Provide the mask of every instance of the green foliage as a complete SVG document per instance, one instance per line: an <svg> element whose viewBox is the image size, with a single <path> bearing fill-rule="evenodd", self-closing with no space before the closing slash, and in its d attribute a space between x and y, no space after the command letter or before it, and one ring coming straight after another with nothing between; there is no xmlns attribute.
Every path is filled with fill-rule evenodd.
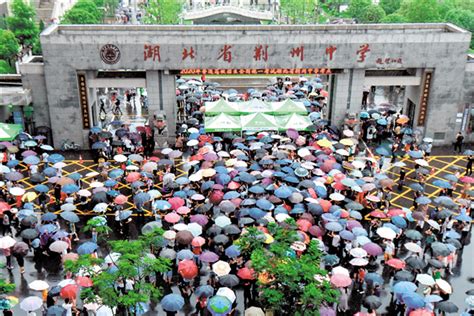
<svg viewBox="0 0 474 316"><path fill-rule="evenodd" d="M14 65L10 65L8 61L4 60L0 60L0 74L7 74L16 73L16 71L15 67L12 66Z"/></svg>
<svg viewBox="0 0 474 316"><path fill-rule="evenodd" d="M350 17L357 19L359 21L361 21L367 8L368 7L372 5L372 1L370 0L351 0L349 4L349 6L346 12L349 16Z"/></svg>
<svg viewBox="0 0 474 316"><path fill-rule="evenodd" d="M106 224L107 220L103 217L96 217L89 219L83 229L84 232L92 231L94 228L98 234L102 234L107 233L112 231L112 229Z"/></svg>
<svg viewBox="0 0 474 316"><path fill-rule="evenodd" d="M313 0L281 0L280 5L280 10L283 16L289 18L289 23L294 24L304 24L315 23L318 17L317 8L317 2Z"/></svg>
<svg viewBox="0 0 474 316"><path fill-rule="evenodd" d="M406 21L405 17L400 14L396 13L391 13L393 14L386 15L381 21L381 23L406 23Z"/></svg>
<svg viewBox="0 0 474 316"><path fill-rule="evenodd" d="M371 4L373 5L368 6L362 16L360 22L365 23L380 23L381 21L386 15L385 11L380 6Z"/></svg>
<svg viewBox="0 0 474 316"><path fill-rule="evenodd" d="M401 3L401 0L380 0L379 5L385 12L387 16L388 15L389 15L396 12L400 7Z"/></svg>
<svg viewBox="0 0 474 316"><path fill-rule="evenodd" d="M105 16L113 16L115 13L115 11L119 4L119 1L117 0L94 0L94 2L98 8L103 8Z"/></svg>
<svg viewBox="0 0 474 316"><path fill-rule="evenodd" d="M79 0L71 9L67 11L63 18L61 22L63 24L98 24L102 23L103 14L94 1L90 0Z"/></svg>
<svg viewBox="0 0 474 316"><path fill-rule="evenodd" d="M0 278L0 294L6 294L11 292L15 290L15 284L9 283L4 280L5 279Z"/></svg>
<svg viewBox="0 0 474 316"><path fill-rule="evenodd" d="M39 31L37 26L35 22L35 11L33 7L22 0L13 0L11 8L12 12L12 15L6 19L8 27L15 35L21 45L25 45L26 46L30 45L32 46L39 35Z"/></svg>
<svg viewBox="0 0 474 316"><path fill-rule="evenodd" d="M11 61L15 58L19 51L20 47L14 33L12 31L8 30L0 30L0 59L3 59L8 61L11 66Z"/></svg>
<svg viewBox="0 0 474 316"><path fill-rule="evenodd" d="M454 24L467 30L472 33L474 33L474 12L472 11L467 10L463 9L455 8L448 11L445 17L446 21ZM474 49L474 36L473 38L471 34L471 42L470 47Z"/></svg>
<svg viewBox="0 0 474 316"><path fill-rule="evenodd" d="M142 20L144 24L179 24L179 14L181 13L183 5L183 0L150 0L145 10L145 15Z"/></svg>
<svg viewBox="0 0 474 316"><path fill-rule="evenodd" d="M122 254L115 262L116 269L112 270L108 269L97 272L95 266L99 266L103 264L103 259L96 259L88 255L81 256L77 261L65 261L65 269L74 273L80 271L84 271L91 276L94 286L82 289L81 294L81 299L86 302L98 302L111 307L116 306L120 306L128 310L141 302L158 301L162 295L162 290L150 281L149 277L169 270L171 265L169 259L159 257L150 256L149 251L158 240L162 239L163 230L156 230L151 233L142 236L137 240L120 240L107 242L111 252L117 252ZM133 291L127 291L124 295L116 286L118 282L125 282L126 279L133 280Z"/></svg>
<svg viewBox="0 0 474 316"><path fill-rule="evenodd" d="M275 310L285 310L287 315L318 315L319 306L323 303L332 303L337 301L338 291L332 288L326 276L327 272L320 268L320 262L321 254L318 248L317 241L311 241L307 249L302 255L298 256L290 250L291 245L298 239L294 220L289 219L282 227L272 223L268 225L269 232L274 238L274 242L267 246L263 241L263 233L251 227L248 233L243 235L237 242L244 255L250 253L252 267L260 277L258 278L259 294L258 299L264 308Z"/></svg>
<svg viewBox="0 0 474 316"><path fill-rule="evenodd" d="M439 22L442 20L440 14L440 6L437 0L403 0L399 12L402 16L403 15L407 22L412 23L430 23Z"/></svg>

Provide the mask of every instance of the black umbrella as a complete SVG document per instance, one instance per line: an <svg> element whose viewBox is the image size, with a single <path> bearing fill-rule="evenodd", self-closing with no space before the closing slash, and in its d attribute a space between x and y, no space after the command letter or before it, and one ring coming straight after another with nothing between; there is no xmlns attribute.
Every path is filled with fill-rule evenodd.
<svg viewBox="0 0 474 316"><path fill-rule="evenodd" d="M212 237L213 236L215 236L221 234L222 230L222 228L220 228L220 227L216 225L212 225L207 231L207 234Z"/></svg>
<svg viewBox="0 0 474 316"><path fill-rule="evenodd" d="M240 281L239 282L239 278L235 275L231 274L229 274L219 278L219 283L223 286L231 288L238 285Z"/></svg>
<svg viewBox="0 0 474 316"><path fill-rule="evenodd" d="M455 304L449 301L442 301L438 303L437 302L436 307L437 309L446 313L457 313L459 309Z"/></svg>
<svg viewBox="0 0 474 316"><path fill-rule="evenodd" d="M61 287L57 285L52 287L51 287L48 292L48 295L53 296L58 296L60 295Z"/></svg>
<svg viewBox="0 0 474 316"><path fill-rule="evenodd" d="M243 217L239 219L239 225L246 225L254 223L256 221L252 218L247 217Z"/></svg>
<svg viewBox="0 0 474 316"><path fill-rule="evenodd" d="M92 199L91 199L94 204L103 203L107 203L108 201L107 193L103 191L99 192L98 192L93 195Z"/></svg>
<svg viewBox="0 0 474 316"><path fill-rule="evenodd" d="M447 239L446 241L447 243L453 245L457 250L458 248L458 250L462 248L462 245L460 241L456 239Z"/></svg>
<svg viewBox="0 0 474 316"><path fill-rule="evenodd" d="M442 262L436 259L430 259L429 258L428 263L435 268L443 268L444 266Z"/></svg>
<svg viewBox="0 0 474 316"><path fill-rule="evenodd" d="M33 183L40 183L44 181L45 181L46 177L42 174L38 173L35 173L30 176L30 181Z"/></svg>
<svg viewBox="0 0 474 316"><path fill-rule="evenodd" d="M413 240L421 240L423 238L422 234L418 231L411 229L409 231L408 229L405 233L406 238Z"/></svg>
<svg viewBox="0 0 474 316"><path fill-rule="evenodd" d="M61 316L66 315L66 309L63 307L58 305L54 305L52 306L51 306L47 309L46 316Z"/></svg>
<svg viewBox="0 0 474 316"><path fill-rule="evenodd" d="M237 235L241 233L241 230L234 224L230 224L232 225L227 225L224 229L224 233L228 235Z"/></svg>
<svg viewBox="0 0 474 316"><path fill-rule="evenodd" d="M408 281L410 282L414 280L414 275L408 271L402 270L400 271L398 271L395 275L395 279L399 281Z"/></svg>
<svg viewBox="0 0 474 316"><path fill-rule="evenodd" d="M21 234L20 234L22 238L30 240L34 239L39 236L39 232L36 229L30 228L22 231Z"/></svg>
<svg viewBox="0 0 474 316"><path fill-rule="evenodd" d="M21 220L21 224L25 226L30 227L38 222L38 220L36 216L31 215L26 217Z"/></svg>
<svg viewBox="0 0 474 316"><path fill-rule="evenodd" d="M369 295L371 296L367 296L364 300L364 306L368 308L369 309L375 309L379 308L382 304L380 298L374 295Z"/></svg>
<svg viewBox="0 0 474 316"><path fill-rule="evenodd" d="M99 137L104 138L111 138L112 136L111 132L105 131L103 131L99 133Z"/></svg>
<svg viewBox="0 0 474 316"><path fill-rule="evenodd" d="M448 256L451 252L446 244L439 242L433 242L431 246L433 253L434 256Z"/></svg>
<svg viewBox="0 0 474 316"><path fill-rule="evenodd" d="M414 269L422 269L426 267L427 263L423 260L417 257L413 257L415 256L408 258L406 261L407 264Z"/></svg>

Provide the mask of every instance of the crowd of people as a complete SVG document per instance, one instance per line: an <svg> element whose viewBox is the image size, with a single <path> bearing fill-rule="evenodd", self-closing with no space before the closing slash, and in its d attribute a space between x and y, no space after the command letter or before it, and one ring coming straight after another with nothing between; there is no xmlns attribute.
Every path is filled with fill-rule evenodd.
<svg viewBox="0 0 474 316"><path fill-rule="evenodd" d="M124 312L112 305L101 310L97 305L80 305L79 293L63 290L69 286L92 286L81 277L72 275L63 269L64 261L77 259L77 253L103 257L109 254L97 244L97 230L85 233L80 229L88 219L95 218L113 228L112 237L120 239L136 239L145 226L163 227L166 243L154 253L173 259L172 269L161 276L160 282L166 291L160 306L148 313L174 315L181 311L186 300L188 315L233 315L238 310L250 310L246 315L265 315L258 301L262 285L256 275L239 273L248 267L249 257L240 252L236 239L251 226L269 235L267 225L272 222L281 225L289 218L296 220L299 252L303 254L310 240L317 240L322 251L321 266L327 270L330 284L341 292L338 303L321 309L321 315L438 315L443 313L474 314L474 291L466 293L466 306L457 306L449 300L454 290L449 279L465 246L470 244L472 183L474 179L462 170L431 182L438 189L432 194L425 193L428 178L433 172L428 160L432 147L432 139L421 139L409 126L409 118L397 112L370 110L347 118L342 128L329 125L324 113L327 94L321 78L282 79L262 92L253 90L240 94L236 91L219 91L216 85L179 79L178 99L185 112L186 121L179 126L176 147L154 150L153 127L144 127L131 134L126 124L110 131L92 127L90 135L91 147L96 155L95 170L86 174L70 171L64 157L46 145L28 138L20 138L21 148L6 142L1 144L5 159L0 171L4 179L0 193L3 235L0 246L6 259L6 269L25 273L25 256L33 255L34 266L38 273L66 275L59 284L30 284L30 289L44 291L39 302L32 296L23 299L19 307L29 313L42 309L47 316L57 310L69 315L112 315ZM290 98L303 102L314 125L307 131L288 130L282 133L266 131L244 131L240 133L205 133L202 125L206 100L220 99L243 100L257 98L268 100ZM408 189L413 192L413 206L401 207L390 204L395 190ZM200 269L192 278L183 276L179 266L183 260L193 261ZM5 315L9 314L17 301L4 295L0 301ZM184 298L183 304L166 304L175 294ZM177 242L177 234L187 230L192 238ZM225 308L218 312L212 302L218 298ZM121 286L133 291L133 280L126 280ZM393 180L387 170L397 170L398 180ZM214 269L216 262L225 266ZM283 316L286 311L272 311Z"/></svg>

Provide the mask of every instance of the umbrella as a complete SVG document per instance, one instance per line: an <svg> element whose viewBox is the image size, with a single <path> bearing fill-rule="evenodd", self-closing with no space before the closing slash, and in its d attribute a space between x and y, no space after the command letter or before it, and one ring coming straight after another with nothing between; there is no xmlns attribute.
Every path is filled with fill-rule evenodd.
<svg viewBox="0 0 474 316"><path fill-rule="evenodd" d="M450 294L452 293L452 288L450 284L446 281L442 279L436 279L436 281L435 281L439 288L444 292Z"/></svg>
<svg viewBox="0 0 474 316"><path fill-rule="evenodd" d="M265 316L265 313L261 308L257 307L250 307L245 310L244 316Z"/></svg>
<svg viewBox="0 0 474 316"><path fill-rule="evenodd" d="M406 265L406 263L402 260L397 258L393 258L386 261L386 264L394 268L399 270L404 268Z"/></svg>
<svg viewBox="0 0 474 316"><path fill-rule="evenodd" d="M331 284L332 284L337 287L347 287L351 285L352 283L352 279L348 276L340 274L333 274L330 279Z"/></svg>
<svg viewBox="0 0 474 316"><path fill-rule="evenodd" d="M77 295L78 289L79 289L78 285L74 284L68 284L62 288L60 292L60 296L63 298L75 299Z"/></svg>
<svg viewBox="0 0 474 316"><path fill-rule="evenodd" d="M90 254L97 250L98 246L96 243L90 242L85 242L77 248L77 253L81 255L88 254Z"/></svg>
<svg viewBox="0 0 474 316"><path fill-rule="evenodd" d="M377 284L382 285L384 284L384 280L382 276L379 274L372 272L370 272L365 275L364 280L369 283Z"/></svg>
<svg viewBox="0 0 474 316"><path fill-rule="evenodd" d="M374 295L369 295L371 296L367 296L364 300L364 306L368 308L369 309L374 309L374 310L378 308L382 305L381 299L378 297Z"/></svg>
<svg viewBox="0 0 474 316"><path fill-rule="evenodd" d="M198 275L198 268L194 261L192 260L187 259L180 262L179 261L178 268L178 273L185 279L192 279Z"/></svg>
<svg viewBox="0 0 474 316"><path fill-rule="evenodd" d="M175 238L178 243L182 245L189 245L192 241L194 237L192 233L186 230L178 231Z"/></svg>
<svg viewBox="0 0 474 316"><path fill-rule="evenodd" d="M378 231L376 231L379 236L386 239L393 239L396 237L396 233L391 229L387 227L381 227L376 230Z"/></svg>
<svg viewBox="0 0 474 316"><path fill-rule="evenodd" d="M433 242L431 245L431 246L433 253L434 256L448 256L451 252L447 245L448 244L446 244L439 242Z"/></svg>
<svg viewBox="0 0 474 316"><path fill-rule="evenodd" d="M236 298L234 291L227 287L221 287L223 288L219 288L216 294L218 296L222 296L228 298L232 303L235 302Z"/></svg>
<svg viewBox="0 0 474 316"><path fill-rule="evenodd" d="M20 308L25 311L28 312L36 310L42 307L43 303L43 301L40 297L34 296L30 296L23 299L23 300L20 304Z"/></svg>
<svg viewBox="0 0 474 316"><path fill-rule="evenodd" d="M457 313L459 309L453 302L447 301L441 301L436 304L436 309L446 313Z"/></svg>
<svg viewBox="0 0 474 316"><path fill-rule="evenodd" d="M38 237L39 236L39 232L35 229L34 228L30 228L23 230L20 235L22 236L21 237L25 239L32 240Z"/></svg>
<svg viewBox="0 0 474 316"><path fill-rule="evenodd" d="M423 238L422 234L418 231L412 229L410 230L406 230L404 234L406 238L413 240L421 240Z"/></svg>
<svg viewBox="0 0 474 316"><path fill-rule="evenodd" d="M161 305L163 309L163 310L172 312L174 311L178 311L182 309L184 305L184 298L180 295L176 294L171 294L165 295L161 301Z"/></svg>
<svg viewBox="0 0 474 316"><path fill-rule="evenodd" d="M68 248L68 244L64 241L58 240L54 242L49 246L49 248L50 250L57 253L62 253Z"/></svg>
<svg viewBox="0 0 474 316"><path fill-rule="evenodd" d="M202 285L197 288L194 293L196 296L197 297L210 297L214 295L214 288L208 285Z"/></svg>
<svg viewBox="0 0 474 316"><path fill-rule="evenodd" d="M36 280L28 284L28 287L33 290L36 291L41 291L45 290L49 288L49 284L46 282L42 280Z"/></svg>
<svg viewBox="0 0 474 316"><path fill-rule="evenodd" d="M426 303L425 304L424 298L420 295L414 292L410 292L412 293L404 293L402 297L404 304L411 308L419 308L424 307Z"/></svg>
<svg viewBox="0 0 474 316"><path fill-rule="evenodd" d="M402 270L400 271L398 271L395 275L395 280L400 281L413 281L414 279L414 275L408 271Z"/></svg>
<svg viewBox="0 0 474 316"><path fill-rule="evenodd" d="M219 260L219 256L213 252L209 251L204 251L199 257L200 260L204 262L210 263L215 262Z"/></svg>
<svg viewBox="0 0 474 316"><path fill-rule="evenodd" d="M229 287L233 287L237 286L240 282L239 278L235 275L231 274L229 274L219 278L219 283L224 286Z"/></svg>
<svg viewBox="0 0 474 316"><path fill-rule="evenodd" d="M46 213L41 216L41 219L42 221L51 222L57 219L57 215L53 213L49 212Z"/></svg>
<svg viewBox="0 0 474 316"><path fill-rule="evenodd" d="M331 254L329 254L322 257L322 259L323 263L329 266L333 266L339 263L340 261L339 257L335 255Z"/></svg>
<svg viewBox="0 0 474 316"><path fill-rule="evenodd" d="M17 242L13 247L12 251L15 255L16 254L24 256L28 253L29 249L28 245L24 242Z"/></svg>
<svg viewBox="0 0 474 316"><path fill-rule="evenodd" d="M413 256L406 259L406 263L411 267L414 269L423 269L425 266L426 268L427 263L422 260L422 259L418 257Z"/></svg>
<svg viewBox="0 0 474 316"><path fill-rule="evenodd" d="M373 256L377 256L383 253L383 250L378 244L371 242L362 246L362 247L369 255Z"/></svg>
<svg viewBox="0 0 474 316"><path fill-rule="evenodd" d="M46 312L46 316L61 316L66 315L66 310L64 307L57 305L53 305L48 308Z"/></svg>
<svg viewBox="0 0 474 316"><path fill-rule="evenodd" d="M77 285L84 287L91 287L93 284L92 280L89 277L79 276L75 279Z"/></svg>
<svg viewBox="0 0 474 316"><path fill-rule="evenodd" d="M70 211L65 211L61 213L60 212L60 216L65 220L69 222L76 223L80 221L78 215Z"/></svg>
<svg viewBox="0 0 474 316"><path fill-rule="evenodd" d="M425 285L429 286L433 286L435 284L435 280L434 279L431 275L427 274L417 274L416 279L419 283Z"/></svg>
<svg viewBox="0 0 474 316"><path fill-rule="evenodd" d="M231 310L232 306L232 302L227 298L222 296L218 296L216 295L209 299L207 306L208 310L214 315L225 315Z"/></svg>
<svg viewBox="0 0 474 316"><path fill-rule="evenodd" d="M217 276L223 276L229 274L231 270L229 263L228 263L224 261L218 261L212 265L212 269Z"/></svg>

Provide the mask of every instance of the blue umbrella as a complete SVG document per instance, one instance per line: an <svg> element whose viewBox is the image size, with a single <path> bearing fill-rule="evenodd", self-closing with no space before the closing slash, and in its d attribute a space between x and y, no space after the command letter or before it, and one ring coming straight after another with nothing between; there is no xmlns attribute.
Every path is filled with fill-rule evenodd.
<svg viewBox="0 0 474 316"><path fill-rule="evenodd" d="M26 164L32 165L36 165L40 163L40 159L36 156L29 156L22 160Z"/></svg>
<svg viewBox="0 0 474 316"><path fill-rule="evenodd" d="M457 239L461 238L461 235L455 231L451 230L450 230L446 232L445 237L448 238Z"/></svg>
<svg viewBox="0 0 474 316"><path fill-rule="evenodd" d="M61 161L65 160L64 156L63 156L59 154L53 154L49 156L48 155L47 161L53 163L61 162Z"/></svg>
<svg viewBox="0 0 474 316"><path fill-rule="evenodd" d="M456 220L461 221L468 222L472 221L472 218L469 216L463 211L462 213L461 211L461 214L455 217Z"/></svg>
<svg viewBox="0 0 474 316"><path fill-rule="evenodd" d="M431 203L431 199L425 196L421 196L416 199L416 203L423 205L426 205Z"/></svg>
<svg viewBox="0 0 474 316"><path fill-rule="evenodd" d="M76 223L80 221L78 215L73 212L69 211L65 211L65 212L60 213L60 216L65 220L69 222Z"/></svg>
<svg viewBox="0 0 474 316"><path fill-rule="evenodd" d="M17 160L11 160L7 162L7 166L11 168L16 166L21 162Z"/></svg>
<svg viewBox="0 0 474 316"><path fill-rule="evenodd" d="M98 246L96 243L92 242L85 242L77 248L77 252L79 255L90 254L97 250Z"/></svg>
<svg viewBox="0 0 474 316"><path fill-rule="evenodd" d="M53 221L57 219L57 215L53 213L49 212L46 213L41 216L41 220L44 221Z"/></svg>
<svg viewBox="0 0 474 316"><path fill-rule="evenodd" d="M374 272L370 272L365 275L364 280L368 283L370 283L382 285L384 284L384 280L383 277L379 274Z"/></svg>
<svg viewBox="0 0 474 316"><path fill-rule="evenodd" d="M137 205L142 204L150 200L151 200L151 195L145 192L138 193L140 194L135 195L134 199L134 203Z"/></svg>
<svg viewBox="0 0 474 316"><path fill-rule="evenodd" d="M458 178L454 175L452 174L448 174L444 176L445 179L449 181L456 182L458 182Z"/></svg>
<svg viewBox="0 0 474 316"><path fill-rule="evenodd" d="M363 217L361 213L357 211L353 211L353 210L349 212L350 217L353 218L357 220L362 220Z"/></svg>
<svg viewBox="0 0 474 316"><path fill-rule="evenodd" d="M343 226L338 222L330 222L325 225L325 228L330 231L334 231L336 232L341 231L343 230Z"/></svg>
<svg viewBox="0 0 474 316"><path fill-rule="evenodd" d="M112 197L116 197L116 196L120 195L120 192L115 190L110 190L109 192L108 190L106 194Z"/></svg>
<svg viewBox="0 0 474 316"><path fill-rule="evenodd" d="M182 177L178 178L174 181L178 184L181 185L185 185L190 183L190 182L189 178L185 177Z"/></svg>
<svg viewBox="0 0 474 316"><path fill-rule="evenodd" d="M117 185L118 182L112 179L108 179L110 180L106 180L104 183L104 186L107 187L115 187L113 186Z"/></svg>
<svg viewBox="0 0 474 316"><path fill-rule="evenodd" d="M270 201L262 199L259 199L256 204L258 208L268 211L273 209L274 207L274 206Z"/></svg>
<svg viewBox="0 0 474 316"><path fill-rule="evenodd" d="M466 155L471 156L469 155L474 155L474 151L472 150L467 150L462 154Z"/></svg>
<svg viewBox="0 0 474 316"><path fill-rule="evenodd" d="M102 130L100 127L96 126L95 126L90 129L91 133L96 134L100 133Z"/></svg>
<svg viewBox="0 0 474 316"><path fill-rule="evenodd" d="M132 211L128 210L124 210L126 211L121 211L119 214L119 219L121 220L125 220L129 218L132 214Z"/></svg>
<svg viewBox="0 0 474 316"><path fill-rule="evenodd" d="M62 187L61 191L67 194L71 194L79 191L80 190L79 186L78 186L74 184L67 184Z"/></svg>
<svg viewBox="0 0 474 316"><path fill-rule="evenodd" d="M239 256L241 254L239 246L235 245L232 245L225 249L225 255L230 258L234 258Z"/></svg>
<svg viewBox="0 0 474 316"><path fill-rule="evenodd" d="M279 198L281 198L285 199L291 196L292 192L290 188L288 186L284 185L281 186L275 190L274 194Z"/></svg>
<svg viewBox="0 0 474 316"><path fill-rule="evenodd" d="M165 295L161 301L161 305L163 309L163 310L172 312L174 311L178 311L182 309L184 305L184 298L180 295L176 294L171 294Z"/></svg>
<svg viewBox="0 0 474 316"><path fill-rule="evenodd" d="M262 186L258 185L257 185L250 187L249 190L251 193L257 194L261 194L265 192L265 190Z"/></svg>
<svg viewBox="0 0 474 316"><path fill-rule="evenodd" d="M113 179L116 179L121 177L124 173L125 172L121 169L114 169L109 172L109 177Z"/></svg>
<svg viewBox="0 0 474 316"><path fill-rule="evenodd" d="M418 183L410 183L409 186L412 190L416 191L423 192L424 190L423 186Z"/></svg>
<svg viewBox="0 0 474 316"><path fill-rule="evenodd" d="M97 142L93 144L91 148L94 149L102 149L107 147L107 144L103 142Z"/></svg>
<svg viewBox="0 0 474 316"><path fill-rule="evenodd" d="M315 188L315 190L318 196L322 198L326 198L327 196L327 191L326 187L321 186L317 185Z"/></svg>
<svg viewBox="0 0 474 316"><path fill-rule="evenodd" d="M43 184L39 184L34 187L34 190L41 193L45 193L49 191L49 187Z"/></svg>
<svg viewBox="0 0 474 316"><path fill-rule="evenodd" d="M202 285L197 288L194 293L198 298L201 297L210 297L214 295L214 288L209 285Z"/></svg>
<svg viewBox="0 0 474 316"><path fill-rule="evenodd" d="M423 152L421 151L410 151L409 150L408 155L411 157L415 159L418 159L423 158Z"/></svg>
<svg viewBox="0 0 474 316"><path fill-rule="evenodd" d="M322 257L322 260L326 265L333 266L339 263L340 261L339 257L335 255L329 254Z"/></svg>
<svg viewBox="0 0 474 316"><path fill-rule="evenodd" d="M391 218L392 223L398 227L402 229L406 228L407 227L407 223L405 219L403 217L399 216L395 216Z"/></svg>
<svg viewBox="0 0 474 316"><path fill-rule="evenodd" d="M224 194L223 199L234 199L240 197L240 193L239 193L235 191L229 191Z"/></svg>
<svg viewBox="0 0 474 316"><path fill-rule="evenodd" d="M52 167L48 167L43 170L43 174L49 177L52 177L56 175L57 173L57 169L56 169Z"/></svg>
<svg viewBox="0 0 474 316"><path fill-rule="evenodd" d="M136 315L143 315L148 312L150 308L148 303L142 302L140 302L135 305L136 306L131 306L130 309L130 311Z"/></svg>
<svg viewBox="0 0 474 316"><path fill-rule="evenodd" d="M382 118L381 118L377 120L377 124L384 126L386 126L388 123L386 119Z"/></svg>
<svg viewBox="0 0 474 316"><path fill-rule="evenodd" d="M183 260L188 259L190 260L194 258L194 256L193 252L188 249L183 249L178 252L176 257L177 257L178 260Z"/></svg>
<svg viewBox="0 0 474 316"><path fill-rule="evenodd" d="M412 308L420 308L424 307L426 303L425 304L424 298L420 295L414 292L410 293L407 293L403 294L402 298L404 303L409 307Z"/></svg>
<svg viewBox="0 0 474 316"><path fill-rule="evenodd" d="M376 153L382 156L391 156L391 152L387 149L384 147L379 147L375 149Z"/></svg>
<svg viewBox="0 0 474 316"><path fill-rule="evenodd" d="M406 293L415 292L417 288L417 287L413 282L403 281L399 281L401 282L397 282L393 287L393 291L396 293Z"/></svg>
<svg viewBox="0 0 474 316"><path fill-rule="evenodd" d="M74 180L75 181L77 181L82 178L82 175L80 173L74 172L76 173L72 173L66 176Z"/></svg>
<svg viewBox="0 0 474 316"><path fill-rule="evenodd" d="M164 200L158 200L153 203L153 207L160 210L166 210L171 208L171 204L168 202Z"/></svg>
<svg viewBox="0 0 474 316"><path fill-rule="evenodd" d="M344 230L339 233L340 237L346 240L351 241L355 239L355 235L351 232L347 230Z"/></svg>
<svg viewBox="0 0 474 316"><path fill-rule="evenodd" d="M258 208L251 208L249 212L249 214L252 218L257 219L259 219L265 216L266 214L267 213ZM258 206L258 201L257 204Z"/></svg>
<svg viewBox="0 0 474 316"><path fill-rule="evenodd" d="M452 187L450 183L446 181L442 180L438 180L438 179L434 181L433 180L433 185L438 187L443 188L445 189L450 188Z"/></svg>
<svg viewBox="0 0 474 316"><path fill-rule="evenodd" d="M41 225L36 227L40 234L49 233L50 233L54 232L58 230L58 227L56 225L50 224L44 224L46 225Z"/></svg>
<svg viewBox="0 0 474 316"><path fill-rule="evenodd" d="M30 216L35 215L35 214L34 210L28 209L23 209L18 212L17 216L20 220L26 217Z"/></svg>
<svg viewBox="0 0 474 316"><path fill-rule="evenodd" d="M361 112L359 115L360 118L369 118L370 116L371 115L367 112Z"/></svg>

